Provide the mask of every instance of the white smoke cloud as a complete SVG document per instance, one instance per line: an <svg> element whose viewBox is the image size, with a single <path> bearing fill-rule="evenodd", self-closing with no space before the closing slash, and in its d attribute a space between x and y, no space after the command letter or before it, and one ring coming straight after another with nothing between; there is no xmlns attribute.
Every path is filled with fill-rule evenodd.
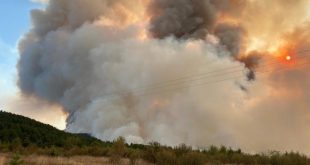
<svg viewBox="0 0 310 165"><path fill-rule="evenodd" d="M147 16L143 14L146 9L144 2L138 0L126 1L94 0L90 1L80 0L52 0L46 10L36 10L32 12L33 28L20 43L20 52L21 56L18 67L19 73L19 87L25 95L34 96L61 107L69 115L67 119L67 131L89 133L104 140L112 140L120 136L124 136L128 142L146 143L153 140L170 145L185 143L195 146L224 145L235 147L240 147L249 151L264 151L268 149L287 150L297 150L310 153L310 146L306 144L310 134L304 131L310 128L307 123L309 114L306 110L309 105L307 91L308 73L298 70L294 73L285 71L280 74L269 73L253 82L246 81L246 75L248 71L244 64L231 58L231 53L240 51L231 51L227 44L242 45L237 43L242 34L237 26L234 31L221 30L221 36L203 33L204 35L182 38L170 36L173 32L164 33L161 39L145 37L145 31L149 28ZM229 73L197 79L197 75L207 72L224 70ZM296 73L306 83L294 86ZM235 42L226 44L219 40L226 37ZM185 27L182 31L191 35L192 31ZM170 81L184 76L188 78L174 82ZM297 99L293 97L297 91L301 92ZM239 71L230 73L232 68ZM131 6L134 1L137 5ZM286 88L291 85L295 88ZM184 0L185 4L191 3ZM232 34L235 30L238 34ZM165 17L161 14L159 18Z"/></svg>
<svg viewBox="0 0 310 165"><path fill-rule="evenodd" d="M46 24L40 20L49 22L50 17L58 13L62 15L73 11L58 12L56 5L64 5L73 1L53 1L46 11L33 11L35 27L20 45L21 59L19 65L20 86L24 93L42 98L52 103L60 104L69 114L67 130L74 132L85 132L90 133L105 140L112 140L119 136L130 137L145 142L152 140L157 140L166 144L186 142L195 145L201 144L204 140L198 140L184 137L178 132L171 131L173 125L180 131L185 117L191 111L193 117L188 119L188 124L193 124L197 117L201 118L203 111L206 111L204 118L213 120L223 112L212 112L216 109L230 109L235 102L234 96L225 92L228 90L235 94L242 95L239 85L232 81L225 84L225 88L207 87L203 90L184 86L194 86L210 79L182 83L168 87L156 89L149 94L140 96L136 91L143 92L140 88L156 82L169 81L171 77L182 76L199 72L239 65L240 69L244 68L243 64L236 62L229 58L219 58L219 56L228 56L229 52L222 50L221 46L209 41L178 41L173 38L168 38L163 40L151 39L139 40L141 25L131 25L125 28L117 29L113 26L102 24L102 19L82 24L74 21L65 22L69 25L59 24L62 16L58 16L54 24ZM213 124L206 127L206 132L214 133L212 140L219 139L230 139L229 134L224 134L225 131L216 131L221 127ZM230 103L225 107L217 107L214 103L225 96ZM209 101L202 101L209 93L218 93L218 96L212 96ZM169 115L173 118L174 112L176 124L171 124ZM207 65L202 61L214 61L212 65ZM201 131L197 128L193 130L196 135ZM111 97L110 93L117 94L119 97ZM171 135L161 140L167 132ZM67 27L75 24L74 30ZM181 89L169 91L176 87ZM89 3L90 8L95 7ZM214 116L208 115L209 111ZM82 21L81 17L74 16L78 18Z"/></svg>
<svg viewBox="0 0 310 165"><path fill-rule="evenodd" d="M68 130L73 131L85 132L89 131L96 136L106 140L111 140L119 136L132 137L139 139L144 142L154 140L159 141L165 144L177 144L183 142L195 145L199 145L205 142L206 135L213 133L214 137L209 139L211 143L221 139L222 143L227 139L231 139L229 133L225 134L219 130L220 126L216 124L207 124L217 118L221 118L222 111L215 112L218 109L234 109L233 104L237 104L234 96L238 95L242 98L243 93L234 81L227 82L217 86L210 86L194 87L200 84L211 80L209 79L194 81L184 82L178 85L163 88L161 87L154 90L145 95L136 94L137 88L158 82L170 80L172 76L194 73L226 67L239 66L241 70L244 66L228 59L218 59L217 54L213 51L214 45L197 41L181 43L173 39L169 39L160 41L155 40L143 41L129 39L121 42L109 43L102 43L102 45L92 51L90 55L94 70L93 75L97 81L91 83L89 91L95 96L85 108L79 111L75 112L72 123L69 123ZM210 66L202 64L203 61L209 61L213 58L214 64ZM120 97L114 97L110 98L106 93L119 93ZM225 98L229 104L222 106L220 102L221 98ZM189 88L183 88L176 90L172 89L185 86L194 86ZM205 123L195 123L197 120L202 121L202 118ZM205 130L206 134L201 134L201 130ZM200 135L202 140L195 139ZM227 94L227 90L232 92ZM217 93L211 97L211 94ZM88 91L83 88L84 92ZM194 137L190 137L191 133Z"/></svg>

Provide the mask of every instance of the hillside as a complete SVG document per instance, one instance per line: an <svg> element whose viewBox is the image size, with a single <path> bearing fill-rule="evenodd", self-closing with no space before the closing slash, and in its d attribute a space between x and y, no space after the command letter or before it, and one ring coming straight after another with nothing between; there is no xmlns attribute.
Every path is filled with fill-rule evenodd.
<svg viewBox="0 0 310 165"><path fill-rule="evenodd" d="M175 147L163 146L156 142L153 142L148 145L132 144L126 144L124 138L119 138L113 142L104 142L85 134L72 134L61 131L49 125L43 124L34 120L18 115L0 111L0 165L1 163L1 152L6 158L17 159L15 153L20 154L23 160L28 161L28 164L35 164L36 158L40 157L42 159L49 160L45 162L50 162L62 160L68 162L78 159L84 159L86 155L88 160L100 161L107 160L112 163L124 164L120 162L128 162L126 164L145 164L147 163L168 165L171 164L181 165L226 164L245 164L300 165L305 165L310 164L310 159L303 155L293 152L287 153L273 152L262 154L255 154L255 155L243 153L240 149L234 150L223 146L219 148L212 146L204 150L195 150L185 144Z"/></svg>
<svg viewBox="0 0 310 165"><path fill-rule="evenodd" d="M64 132L57 129L49 125L41 123L23 116L1 111L0 114L0 139L1 144L20 143L22 147L27 147L33 145L42 148L46 148L54 146L57 147L62 147L77 146L82 147L92 145L90 144L110 145L110 143L104 143L101 141L86 134L73 134Z"/></svg>

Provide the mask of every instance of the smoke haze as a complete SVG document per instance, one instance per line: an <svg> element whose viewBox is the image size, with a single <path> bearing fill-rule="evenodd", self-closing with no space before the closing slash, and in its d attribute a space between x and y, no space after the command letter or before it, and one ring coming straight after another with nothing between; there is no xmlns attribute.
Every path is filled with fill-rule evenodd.
<svg viewBox="0 0 310 165"><path fill-rule="evenodd" d="M170 145L184 143L198 147L213 145L224 145L256 152L272 149L279 150L296 150L310 154L309 132L310 106L309 80L308 66L301 67L299 61L284 69L287 63L279 62L274 65L274 59L278 59L285 52L292 53L298 56L298 51L306 49L310 44L307 20L304 15L309 4L306 0L296 2L292 0L279 1L255 0L250 1L240 0L204 0L91 0L50 0L45 10L33 10L31 14L33 27L24 37L19 44L20 59L18 64L19 86L23 94L62 108L64 112L68 114L66 130L72 132L89 133L103 140L112 140L120 136L126 137L127 142L145 143L155 141ZM269 71L260 75L262 69ZM291 10L286 10L287 6L292 6ZM198 76L211 72L208 76ZM302 58L303 62L307 62L307 58ZM272 9L271 6L276 6L277 10Z"/></svg>

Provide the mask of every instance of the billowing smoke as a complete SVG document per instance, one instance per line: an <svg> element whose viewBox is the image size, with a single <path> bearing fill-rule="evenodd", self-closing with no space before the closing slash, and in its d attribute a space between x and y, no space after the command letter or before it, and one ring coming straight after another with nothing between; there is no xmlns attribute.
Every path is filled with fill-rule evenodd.
<svg viewBox="0 0 310 165"><path fill-rule="evenodd" d="M151 25L150 30L153 36L157 38L161 38L166 37L172 35L179 38L183 37L184 38L192 37L203 38L206 36L208 28L210 28L215 24L216 11L215 7L210 1L192 0L161 0L157 1L152 1L150 5L151 21Z"/></svg>
<svg viewBox="0 0 310 165"><path fill-rule="evenodd" d="M306 111L302 118L298 116L309 105L305 96L300 96L303 106L296 106L297 100L290 101L284 93L277 93L289 106L277 107L281 104L280 100L273 100L273 94L280 87L275 84L274 71L266 76L259 76L253 82L255 76L254 72L263 69L275 70L283 65L267 65L263 62L272 59L269 50L255 50L248 37L256 36L249 27L245 16L253 6L257 6L258 1L228 0L215 1L185 0L50 0L46 9L32 11L33 28L27 33L19 45L21 57L18 65L19 77L19 87L24 94L61 106L68 115L66 131L88 133L104 140L111 140L123 135L128 142L146 143L150 141L157 141L170 145L185 143L195 146L224 145L243 148L249 151L261 151L269 149L310 151L310 146L302 143L309 139L310 134L301 130L310 128L305 122L310 114ZM292 72L283 72L280 88L289 86L292 78L286 76ZM291 114L296 115L293 127L286 127L285 123ZM290 33L280 39L289 41ZM300 88L292 88L303 92L306 83ZM300 29L295 32L300 34L306 29ZM300 40L308 40L303 36L299 36ZM304 138L298 141L294 135ZM297 107L299 111L294 111L293 107ZM304 80L306 76L297 77ZM286 114L279 112L281 108ZM294 71L299 73L300 68ZM234 18L241 17L239 21ZM299 124L301 129L296 129ZM291 138L282 139L287 136Z"/></svg>
<svg viewBox="0 0 310 165"><path fill-rule="evenodd" d="M151 1L149 8L150 18L150 31L153 37L158 38L163 38L169 36L186 39L190 38L205 39L207 34L214 33L211 31L215 31L215 35L219 37L223 45L227 46L227 49L232 52L232 55L239 55L239 51L242 40L244 33L242 28L233 25L227 24L220 24L215 27L218 21L217 20L219 16L225 14L229 13L230 14L236 10L236 6L243 7L247 2L243 0L230 1L224 0L219 0L213 1L208 0L204 1L200 0L159 0L157 1Z"/></svg>
<svg viewBox="0 0 310 165"><path fill-rule="evenodd" d="M247 1L243 0L235 0L231 1L223 0L208 0L204 1L200 0L160 0L156 1L151 1L148 12L150 15L150 32L152 37L159 38L163 38L171 36L181 39L198 39L205 40L207 35L210 34L216 35L221 45L230 52L230 56L236 57L244 53L245 49L245 45L246 31L239 25L225 22L221 22L223 16L228 15L234 17L241 15L242 8L245 8ZM251 58L250 54L242 58Z"/></svg>
<svg viewBox="0 0 310 165"><path fill-rule="evenodd" d="M225 48L230 51L232 56L236 56L240 55L241 49L245 48L241 45L245 43L242 41L244 38L245 32L244 31L241 27L233 25L227 24L219 24L216 28L214 33L219 39L221 44L222 44L227 47Z"/></svg>

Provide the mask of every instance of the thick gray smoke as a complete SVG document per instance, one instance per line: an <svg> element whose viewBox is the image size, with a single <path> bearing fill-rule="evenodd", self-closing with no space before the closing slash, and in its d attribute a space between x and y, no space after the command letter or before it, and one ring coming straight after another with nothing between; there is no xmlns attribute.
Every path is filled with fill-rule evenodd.
<svg viewBox="0 0 310 165"><path fill-rule="evenodd" d="M247 4L245 0L204 0L206 1L198 0L157 0L155 1L151 1L148 12L150 15L150 32L153 37L162 39L166 37L173 36L180 39L200 39L205 40L208 34L213 34L217 36L222 46L231 53L229 54L236 58L243 53L244 53L246 32L241 26L227 23L221 23L221 16L229 15L231 17L241 16L242 10Z"/></svg>
<svg viewBox="0 0 310 165"><path fill-rule="evenodd" d="M125 1L112 1L100 0L88 2L84 1L53 0L45 11L37 10L32 12L34 27L20 44L21 58L19 64L19 86L25 94L32 95L56 104L60 104L69 114L67 130L74 132L83 132L90 133L105 140L112 140L120 135L142 142L157 140L168 144L186 142L197 145L202 141L198 142L187 135L181 136L183 131L181 126L187 123L185 117L188 113L193 114L188 120L189 124L204 111L219 109L228 109L226 108L217 108L214 104L219 98L214 96L209 102L200 103L207 93L222 93L230 100L232 96L224 94L224 90L208 88L204 91L191 88L213 79L203 79L199 81L190 81L186 79L175 84L165 85L169 80L209 70L216 70L223 67L238 66L242 69L243 65L228 59L221 59L217 56L228 57L230 53L226 51L215 41L207 39L195 41L177 41L172 37L161 40L153 39L139 39L141 29L148 28L137 24L119 27L115 25L105 24L103 20L116 17L112 8L121 5L135 14L133 9L128 8ZM238 86L232 81L226 84L227 88L242 96ZM226 137L221 132L214 132L214 139L222 139L226 142ZM210 124L205 130L216 131L219 126ZM205 112L204 120L208 118L215 120L214 116ZM171 131L171 126L179 127L175 133ZM158 87L154 88L152 84L163 83ZM200 129L196 129L192 134L199 134ZM215 61L210 65L204 64L211 61ZM161 139L166 134L170 134L167 138Z"/></svg>
<svg viewBox="0 0 310 165"><path fill-rule="evenodd" d="M33 27L19 44L20 60L18 65L19 87L23 93L61 106L69 114L66 131L88 133L104 140L112 140L120 136L124 136L128 142L136 142L145 143L151 141L158 141L165 144L174 145L185 143L195 146L224 145L235 147L240 147L249 151L270 149L268 145L272 144L271 149L300 149L301 143L295 143L294 138L277 142L268 140L275 137L279 138L293 134L309 138L309 134L301 131L284 130L285 119L274 118L274 123L280 123L275 129L279 129L279 135L272 135L273 131L262 127L260 120L254 117L264 118L266 111L260 112L261 107L273 107L265 102L261 103L261 97L269 96L274 86L267 80L263 79L255 84L246 80L247 69L257 65L255 57L251 60L239 62L235 56L243 50L242 40L243 30L237 26L218 24L217 20L220 13L225 14L230 13L235 16L241 14L232 7L244 1L237 0L231 1L167 0L152 1L148 4L142 0L51 0L45 10L33 10L32 15ZM230 71L232 67L240 71L219 76L197 77L203 73L222 70ZM272 124L273 117L277 117L277 108L274 108L266 124ZM266 80L269 88L261 87ZM240 85L250 89L246 91L240 89ZM261 94L260 88L266 89L266 93ZM250 92L253 85L253 92L258 92L257 96ZM309 145L302 151L310 151ZM305 119L300 120L295 123L304 123ZM149 30L150 38L144 33ZM260 131L264 136L258 136Z"/></svg>
<svg viewBox="0 0 310 165"><path fill-rule="evenodd" d="M207 0L203 1L199 0L158 0L156 1L151 1L149 8L149 12L151 17L150 24L150 31L153 37L158 38L163 38L169 36L173 36L185 39L190 38L194 38L205 39L208 32L213 31L215 25L220 14L236 15L237 11L245 5L247 1L241 0L237 0L233 1L227 0ZM230 38L236 35L241 38L240 34L240 30L238 30L229 25L220 25L218 31L223 31L225 28L225 33L229 33ZM229 44L229 49L239 49L231 47L235 45L232 45L224 41L223 44ZM235 38L235 36L233 41L237 41ZM226 38L223 34L222 37ZM228 39L222 39L226 41Z"/></svg>
<svg viewBox="0 0 310 165"><path fill-rule="evenodd" d="M157 38L163 38L169 36L175 36L179 38L186 38L190 37L199 38L205 38L208 28L210 28L214 25L215 21L216 13L216 9L210 1L192 0L160 0L156 1L152 1L150 5L151 21L151 25L150 30L153 36Z"/></svg>
<svg viewBox="0 0 310 165"><path fill-rule="evenodd" d="M230 51L232 56L236 56L240 55L241 51L241 49L244 49L244 41L241 41L244 39L245 31L240 27L235 25L225 24L219 24L215 29L214 35L215 34L219 39L221 44L223 44L226 48L226 49Z"/></svg>

